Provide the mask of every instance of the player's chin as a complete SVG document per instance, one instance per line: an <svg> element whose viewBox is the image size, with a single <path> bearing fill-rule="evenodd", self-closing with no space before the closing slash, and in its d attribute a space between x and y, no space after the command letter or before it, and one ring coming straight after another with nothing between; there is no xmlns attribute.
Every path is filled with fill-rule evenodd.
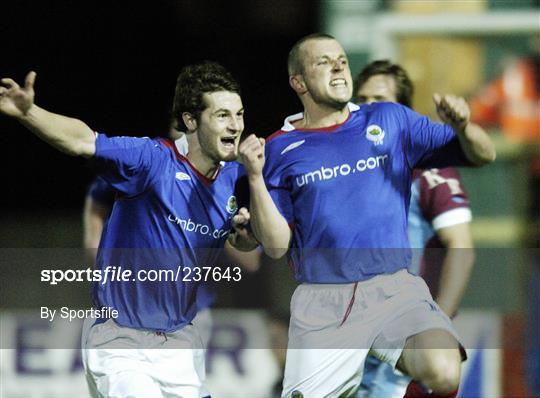
<svg viewBox="0 0 540 398"><path fill-rule="evenodd" d="M233 151L222 152L220 155L221 155L221 160L224 161L233 161L237 160L238 156L238 148L237 148Z"/></svg>
<svg viewBox="0 0 540 398"><path fill-rule="evenodd" d="M334 97L331 102L330 104L334 109L339 110L343 109L347 104L350 101L351 97L349 96L343 96L341 97Z"/></svg>

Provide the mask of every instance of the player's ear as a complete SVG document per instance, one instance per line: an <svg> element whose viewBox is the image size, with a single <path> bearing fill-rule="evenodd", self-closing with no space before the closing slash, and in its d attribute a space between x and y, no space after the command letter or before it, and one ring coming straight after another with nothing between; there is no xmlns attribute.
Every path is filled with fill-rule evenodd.
<svg viewBox="0 0 540 398"><path fill-rule="evenodd" d="M197 128L197 120L195 116L188 112L184 112L183 114L182 112L182 118L184 123L187 128L187 133L194 132Z"/></svg>
<svg viewBox="0 0 540 398"><path fill-rule="evenodd" d="M302 75L300 74L294 74L296 75L291 75L289 78L289 83L290 85L296 93L301 94L305 93L307 90L307 88Z"/></svg>

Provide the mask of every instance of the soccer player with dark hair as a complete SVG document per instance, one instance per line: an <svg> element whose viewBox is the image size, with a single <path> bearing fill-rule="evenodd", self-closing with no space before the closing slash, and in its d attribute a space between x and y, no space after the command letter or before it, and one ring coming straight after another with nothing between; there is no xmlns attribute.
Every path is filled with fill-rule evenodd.
<svg viewBox="0 0 540 398"><path fill-rule="evenodd" d="M451 165L483 165L494 161L495 153L493 143L481 128L469 122L469 108L463 99L448 95L434 97L437 112L445 124L434 123L404 106L392 103L378 103L360 106L350 103L353 87L347 55L338 41L327 35L314 34L299 40L291 50L289 60L289 83L301 100L304 112L286 118L283 128L265 141L251 135L239 146L250 185L250 208L252 229L268 254L276 259L288 253L299 285L292 298L288 348L282 397L350 397L359 386L366 354L370 351L392 366L396 366L441 396L454 394L458 387L462 360L456 333L449 319L433 300L423 279L406 271L412 258L407 235L407 216L413 169L417 167L439 167Z"/></svg>
<svg viewBox="0 0 540 398"><path fill-rule="evenodd" d="M408 269L415 274L419 274L425 279L433 297L442 310L450 317L455 316L468 283L474 262L473 243L469 225L472 218L467 194L456 169L450 167L440 169L414 170L408 219L408 234L411 248L424 249ZM361 105L376 102L395 102L412 108L413 85L404 68L387 60L376 60L365 66L358 75L355 84L355 92L356 102ZM403 396L410 381L409 377L398 374L387 364L372 356L367 357L359 397L382 397ZM421 395L421 386L417 386L413 383L410 388L416 388Z"/></svg>
<svg viewBox="0 0 540 398"><path fill-rule="evenodd" d="M95 396L119 397L142 397L177 396L199 398L204 395L204 358L199 333L191 322L196 314L199 299L202 267L214 266L220 248L247 250L256 248L256 242L244 229L247 213L237 214L238 208L235 191L238 180L244 174L242 166L236 162L239 139L244 127L242 102L238 85L226 69L214 62L187 66L179 73L173 109L175 117L184 124L190 151L185 157L178 153L169 141L127 137L111 137L95 132L82 121L46 111L34 103L35 72L28 73L23 88L10 78L2 79L0 89L0 112L16 119L40 138L61 151L71 155L93 158L104 180L119 193L102 236L96 262L96 270L105 270L113 265L132 272L130 281L110 280L93 284L93 294L96 307L117 310L117 318L87 319L83 334L84 358L88 380ZM151 270L177 273L177 278L153 282L138 278ZM237 231L229 233L235 225Z"/></svg>
<svg viewBox="0 0 540 398"><path fill-rule="evenodd" d="M414 87L406 71L399 64L394 64L387 60L376 60L364 67L357 77L354 83L356 102L360 104L369 104L375 102L396 102L412 109L412 100L414 92Z"/></svg>

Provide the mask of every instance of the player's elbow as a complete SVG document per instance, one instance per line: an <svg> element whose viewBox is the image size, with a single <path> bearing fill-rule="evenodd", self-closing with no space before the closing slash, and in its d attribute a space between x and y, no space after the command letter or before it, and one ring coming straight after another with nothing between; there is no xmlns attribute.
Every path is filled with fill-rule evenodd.
<svg viewBox="0 0 540 398"><path fill-rule="evenodd" d="M65 151L68 155L80 157L89 158L93 156L96 152L96 148L95 141L81 141L72 144L72 145L66 147Z"/></svg>
<svg viewBox="0 0 540 398"><path fill-rule="evenodd" d="M269 257L275 260L277 260L283 257L287 253L288 249L289 248L275 248L265 247L264 250L265 254Z"/></svg>
<svg viewBox="0 0 540 398"><path fill-rule="evenodd" d="M72 129L73 133L66 136L60 145L64 152L72 156L78 156L88 158L94 155L96 151L96 134L84 122L75 119Z"/></svg>
<svg viewBox="0 0 540 398"><path fill-rule="evenodd" d="M480 167L485 166L489 164L494 162L496 159L496 152L494 148L491 148L484 151L479 155L475 158L474 162L475 166Z"/></svg>

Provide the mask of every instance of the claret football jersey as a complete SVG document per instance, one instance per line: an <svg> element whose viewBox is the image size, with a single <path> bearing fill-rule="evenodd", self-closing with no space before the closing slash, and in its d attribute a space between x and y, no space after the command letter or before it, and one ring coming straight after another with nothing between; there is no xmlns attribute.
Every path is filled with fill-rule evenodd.
<svg viewBox="0 0 540 398"><path fill-rule="evenodd" d="M437 297L439 290L439 282L446 253L445 247L438 237L437 231L460 224L469 223L472 219L468 195L461 181L460 175L457 169L450 167L440 169L414 170L411 191L411 201L409 210L408 231L409 240L412 248L423 249L416 251L410 269L412 273L421 275L425 280L433 296Z"/></svg>

